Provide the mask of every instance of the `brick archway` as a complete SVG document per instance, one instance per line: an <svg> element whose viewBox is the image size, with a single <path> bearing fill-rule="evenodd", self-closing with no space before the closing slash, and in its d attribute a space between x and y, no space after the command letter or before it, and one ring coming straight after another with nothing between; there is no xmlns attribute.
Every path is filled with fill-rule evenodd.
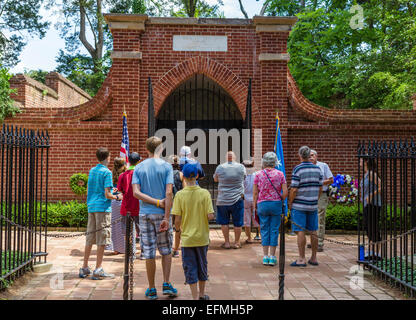
<svg viewBox="0 0 416 320"><path fill-rule="evenodd" d="M197 73L204 74L217 82L220 86L224 88L234 101L242 115L245 119L246 109L246 103L248 87L243 81L228 68L212 59L205 57L197 56L182 62L164 74L154 86L153 90L155 114L157 115L166 98L183 82L187 80Z"/></svg>

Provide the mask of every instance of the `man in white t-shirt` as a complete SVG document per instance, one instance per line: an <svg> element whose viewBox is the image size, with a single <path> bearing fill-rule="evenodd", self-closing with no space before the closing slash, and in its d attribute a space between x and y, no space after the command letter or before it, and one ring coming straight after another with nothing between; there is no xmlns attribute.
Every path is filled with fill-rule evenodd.
<svg viewBox="0 0 416 320"><path fill-rule="evenodd" d="M328 199L328 186L334 182L333 175L329 167L326 163L318 161L318 156L316 150L311 150L310 161L314 164L320 167L323 175L323 188L319 198L318 205L318 226L319 224L318 233L318 252L322 252L323 250L324 243L323 239L325 234L325 220L326 210L329 202ZM310 246L308 244L308 249Z"/></svg>

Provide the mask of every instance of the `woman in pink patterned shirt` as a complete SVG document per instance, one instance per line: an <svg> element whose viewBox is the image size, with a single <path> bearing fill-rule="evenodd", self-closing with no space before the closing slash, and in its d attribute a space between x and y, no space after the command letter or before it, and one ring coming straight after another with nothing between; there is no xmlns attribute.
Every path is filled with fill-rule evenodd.
<svg viewBox="0 0 416 320"><path fill-rule="evenodd" d="M263 156L262 163L263 170L258 171L254 180L253 193L253 201L255 205L255 209L259 217L261 237L264 255L263 260L263 264L273 266L277 264L277 259L275 254L278 240L281 213L283 200L287 197L288 193L286 181L283 173L275 168L277 164L277 155L273 152L268 152Z"/></svg>

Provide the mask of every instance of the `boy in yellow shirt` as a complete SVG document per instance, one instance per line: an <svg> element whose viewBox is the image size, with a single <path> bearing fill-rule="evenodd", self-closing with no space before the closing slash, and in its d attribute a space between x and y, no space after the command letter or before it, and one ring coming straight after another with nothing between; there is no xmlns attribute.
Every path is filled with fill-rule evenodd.
<svg viewBox="0 0 416 320"><path fill-rule="evenodd" d="M208 190L202 188L195 183L198 176L198 167L193 163L186 163L182 171L186 183L186 187L180 191L175 196L171 213L176 216L175 223L176 230L181 230L182 252L182 259L186 283L190 285L191 292L194 300L209 300L209 296L205 295L205 283L208 279L207 264L207 254L209 242L209 229L208 220L214 219L214 212L212 204L211 196ZM199 282L199 293L197 286Z"/></svg>

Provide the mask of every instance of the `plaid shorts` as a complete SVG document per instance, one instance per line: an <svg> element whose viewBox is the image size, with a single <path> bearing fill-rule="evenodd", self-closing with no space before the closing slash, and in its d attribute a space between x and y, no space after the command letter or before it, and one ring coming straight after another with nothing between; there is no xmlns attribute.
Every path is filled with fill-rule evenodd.
<svg viewBox="0 0 416 320"><path fill-rule="evenodd" d="M172 248L173 239L172 232L172 228L171 217L169 223L169 229L163 232L159 232L160 225L163 220L164 216L163 214L139 214L139 226L141 235L140 240L141 248L143 255L145 259L154 259L156 255L156 247L161 255L167 255L171 254Z"/></svg>

